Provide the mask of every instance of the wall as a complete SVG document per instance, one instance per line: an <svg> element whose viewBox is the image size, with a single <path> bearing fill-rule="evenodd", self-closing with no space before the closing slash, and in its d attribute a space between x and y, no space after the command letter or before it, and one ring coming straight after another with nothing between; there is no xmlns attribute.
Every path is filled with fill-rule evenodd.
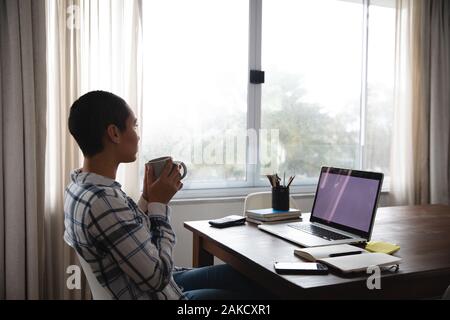
<svg viewBox="0 0 450 320"><path fill-rule="evenodd" d="M217 200L183 201L176 201L171 204L173 210L171 219L172 225L177 236L177 243L174 252L174 261L177 266L192 267L192 233L183 227L184 221L203 220L207 220L221 217L232 214L243 214L244 198L231 198L233 199ZM296 202L300 208L302 212L310 212L313 201L313 195L295 197ZM388 193L382 193L379 205L381 207L388 205Z"/></svg>

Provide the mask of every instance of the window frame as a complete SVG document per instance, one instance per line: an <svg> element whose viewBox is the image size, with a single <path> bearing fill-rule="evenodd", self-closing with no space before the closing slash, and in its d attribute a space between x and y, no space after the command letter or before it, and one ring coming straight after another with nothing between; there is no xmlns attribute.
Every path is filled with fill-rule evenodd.
<svg viewBox="0 0 450 320"><path fill-rule="evenodd" d="M262 84L251 84L249 80L250 70L263 70L261 65L262 57L262 12L263 0L249 0L249 35L247 97L247 130L251 129L259 133L261 126L261 110ZM259 134L255 145L250 145L247 140L246 150L247 154L247 162L251 153L255 154L257 159L256 164L246 164L246 181L222 188L210 187L205 183L205 187L180 190L174 197L175 200L202 199L225 197L240 197L252 192L267 191L267 183L260 179L259 142ZM364 166L365 139L367 96L368 76L369 23L369 13L371 4L391 7L390 3L396 1L388 0L361 0L363 5L362 38L362 55L360 101L360 120L359 151L357 156L357 160L359 167L354 169L362 170ZM315 193L318 177L301 184L291 184L291 194L298 195L305 195ZM382 192L388 192L390 177L385 177ZM355 0L339 0L353 2Z"/></svg>

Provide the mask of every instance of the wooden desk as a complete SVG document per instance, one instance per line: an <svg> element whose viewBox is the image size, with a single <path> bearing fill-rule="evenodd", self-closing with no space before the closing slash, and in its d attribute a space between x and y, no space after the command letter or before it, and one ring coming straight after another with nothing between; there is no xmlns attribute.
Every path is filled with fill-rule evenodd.
<svg viewBox="0 0 450 320"><path fill-rule="evenodd" d="M441 296L450 284L450 207L442 205L430 205L428 206L416 206L379 208L373 231L372 240L380 240L398 244L402 247L395 255L403 259L398 272L394 273L388 271L382 273L380 290L369 290L366 283L370 274L362 274L347 276L334 271L327 275L279 275L273 271L273 261L300 261L293 253L297 245L259 230L251 224L223 229L211 228L207 221L192 221L183 223L186 228L193 232L193 267L212 265L214 255L250 278L256 281L282 298L293 299L314 299L329 298L333 299L362 298L427 298Z"/></svg>

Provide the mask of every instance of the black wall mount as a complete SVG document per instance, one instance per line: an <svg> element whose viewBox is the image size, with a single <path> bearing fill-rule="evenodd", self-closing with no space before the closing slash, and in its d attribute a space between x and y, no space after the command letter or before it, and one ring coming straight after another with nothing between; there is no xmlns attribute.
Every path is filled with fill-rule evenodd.
<svg viewBox="0 0 450 320"><path fill-rule="evenodd" d="M265 73L264 71L256 70L250 70L250 83L255 84L260 84L264 83L265 79Z"/></svg>

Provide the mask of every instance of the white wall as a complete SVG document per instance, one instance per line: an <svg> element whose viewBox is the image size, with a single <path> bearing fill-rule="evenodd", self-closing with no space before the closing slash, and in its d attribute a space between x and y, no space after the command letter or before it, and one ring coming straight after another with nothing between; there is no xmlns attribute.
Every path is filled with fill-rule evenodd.
<svg viewBox="0 0 450 320"><path fill-rule="evenodd" d="M234 199L217 200L183 201L176 201L170 204L173 210L171 219L172 225L177 236L177 243L174 252L174 261L177 266L192 267L192 233L183 227L184 221L203 220L207 220L221 217L232 214L243 214L244 198L232 198ZM313 195L306 196L294 197L302 212L310 212L313 200ZM380 199L380 207L388 205L388 194L383 193Z"/></svg>

